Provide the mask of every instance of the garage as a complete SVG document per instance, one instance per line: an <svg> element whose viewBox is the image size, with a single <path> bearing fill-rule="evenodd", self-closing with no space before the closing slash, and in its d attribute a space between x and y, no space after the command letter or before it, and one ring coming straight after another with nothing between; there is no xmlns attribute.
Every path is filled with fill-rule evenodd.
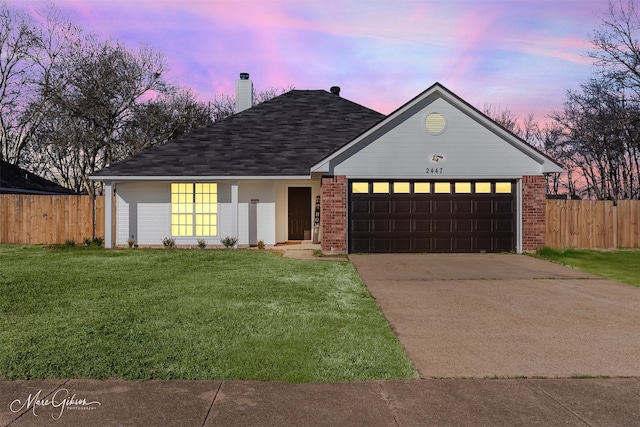
<svg viewBox="0 0 640 427"><path fill-rule="evenodd" d="M525 141L498 124L438 83L431 87L310 168L312 175L321 177L321 238L323 251L357 253L458 253L534 251L545 246L545 195L548 176L562 172L561 166Z"/></svg>
<svg viewBox="0 0 640 427"><path fill-rule="evenodd" d="M386 253L403 252L440 253L498 252L515 251L517 247L516 234L516 182L507 180L434 180L426 181L376 180L350 180L348 186L349 191L348 210L349 253Z"/></svg>

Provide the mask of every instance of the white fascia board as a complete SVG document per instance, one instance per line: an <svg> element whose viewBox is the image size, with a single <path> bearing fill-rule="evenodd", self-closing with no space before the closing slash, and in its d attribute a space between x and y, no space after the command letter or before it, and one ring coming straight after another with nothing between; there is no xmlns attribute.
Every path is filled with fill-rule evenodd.
<svg viewBox="0 0 640 427"><path fill-rule="evenodd" d="M493 173L490 175L467 174L447 175L443 174L431 175L422 175L418 176L414 175L382 175L373 177L369 175L348 175L346 179L353 180L407 180L430 181L453 180L470 180L474 181L483 180L518 180L522 179L523 175L502 175Z"/></svg>
<svg viewBox="0 0 640 427"><path fill-rule="evenodd" d="M89 179L97 181L209 181L213 180L218 181L243 180L298 180L311 179L311 175L302 175L300 176L90 176Z"/></svg>

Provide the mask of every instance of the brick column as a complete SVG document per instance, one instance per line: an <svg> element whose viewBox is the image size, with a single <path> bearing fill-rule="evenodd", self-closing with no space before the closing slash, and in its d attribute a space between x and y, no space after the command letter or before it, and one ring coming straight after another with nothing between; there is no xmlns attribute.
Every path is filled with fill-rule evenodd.
<svg viewBox="0 0 640 427"><path fill-rule="evenodd" d="M332 177L323 177L321 183L321 222L322 234L321 248L323 252L332 253L345 253L347 242L346 228L347 224L347 182L345 176L336 176Z"/></svg>
<svg viewBox="0 0 640 427"><path fill-rule="evenodd" d="M534 251L545 246L546 228L545 220L546 212L546 181L544 176L524 176L522 179L522 251Z"/></svg>

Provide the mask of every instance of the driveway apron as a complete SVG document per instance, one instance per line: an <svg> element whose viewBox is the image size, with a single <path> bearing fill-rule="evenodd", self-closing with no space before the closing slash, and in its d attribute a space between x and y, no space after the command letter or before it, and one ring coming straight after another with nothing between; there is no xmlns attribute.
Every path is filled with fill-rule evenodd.
<svg viewBox="0 0 640 427"><path fill-rule="evenodd" d="M508 377L640 376L640 289L523 255L503 254L386 254L382 255L350 255L351 260L406 350L422 378L463 377L467 378Z"/></svg>

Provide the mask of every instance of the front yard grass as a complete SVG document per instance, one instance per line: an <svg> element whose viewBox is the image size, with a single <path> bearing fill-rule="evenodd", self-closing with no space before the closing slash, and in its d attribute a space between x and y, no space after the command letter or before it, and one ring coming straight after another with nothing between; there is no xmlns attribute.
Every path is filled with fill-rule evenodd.
<svg viewBox="0 0 640 427"><path fill-rule="evenodd" d="M0 244L0 379L73 378L277 380L292 382L328 382L417 377L416 372L390 327L351 264L347 262L323 262L286 259L264 251L216 250L164 250L160 249L108 250L82 247L53 249Z"/></svg>
<svg viewBox="0 0 640 427"><path fill-rule="evenodd" d="M621 250L609 251L581 250L571 249L561 250L549 248L545 248L538 251L536 255L542 258L565 265L573 267L585 272L593 274L635 286L640 287L640 250Z"/></svg>

